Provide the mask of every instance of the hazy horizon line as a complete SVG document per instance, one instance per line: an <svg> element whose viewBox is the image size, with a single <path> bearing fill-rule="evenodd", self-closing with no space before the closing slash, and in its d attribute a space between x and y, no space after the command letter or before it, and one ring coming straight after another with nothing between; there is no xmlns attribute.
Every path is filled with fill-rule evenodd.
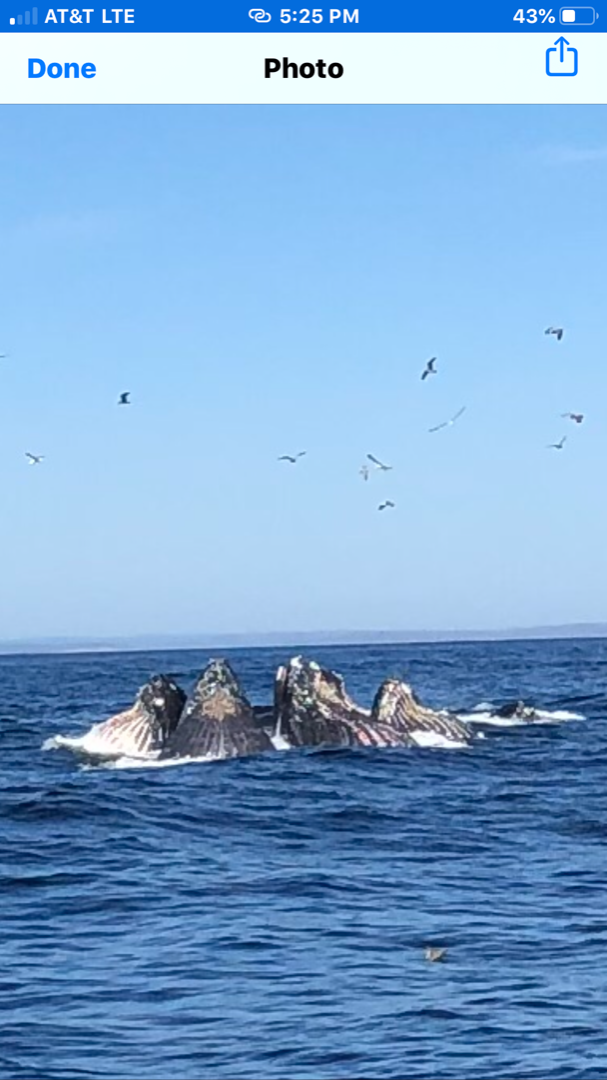
<svg viewBox="0 0 607 1080"><path fill-rule="evenodd" d="M257 648L325 645L423 644L491 641L546 640L607 637L607 622L583 623L541 624L528 627L512 627L504 629L436 630L363 630L236 632L226 633L192 633L74 636L61 635L8 639L0 639L0 655L117 652L182 651L215 648Z"/></svg>

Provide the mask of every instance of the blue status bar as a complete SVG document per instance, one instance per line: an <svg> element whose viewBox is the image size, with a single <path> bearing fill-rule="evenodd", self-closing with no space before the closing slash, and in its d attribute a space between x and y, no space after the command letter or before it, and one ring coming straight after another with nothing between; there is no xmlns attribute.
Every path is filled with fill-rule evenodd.
<svg viewBox="0 0 607 1080"><path fill-rule="evenodd" d="M552 32L556 30L601 32L603 28L599 10L588 6L521 8L514 4L490 0L450 0L419 0L411 3L401 0L366 0L346 6L286 7L274 2L251 6L251 2L183 0L178 5L149 0L125 8L104 6L70 7L23 7L23 0L0 0L0 32L39 32L248 33L487 33ZM607 31L607 8L603 23Z"/></svg>

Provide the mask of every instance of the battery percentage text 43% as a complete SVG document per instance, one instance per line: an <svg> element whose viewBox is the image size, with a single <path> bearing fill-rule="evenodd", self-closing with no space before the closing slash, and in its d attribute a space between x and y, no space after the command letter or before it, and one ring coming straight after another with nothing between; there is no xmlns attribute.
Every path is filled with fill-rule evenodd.
<svg viewBox="0 0 607 1080"><path fill-rule="evenodd" d="M556 19L552 9L526 9L518 9L516 13L513 21L517 21L521 23L554 23Z"/></svg>

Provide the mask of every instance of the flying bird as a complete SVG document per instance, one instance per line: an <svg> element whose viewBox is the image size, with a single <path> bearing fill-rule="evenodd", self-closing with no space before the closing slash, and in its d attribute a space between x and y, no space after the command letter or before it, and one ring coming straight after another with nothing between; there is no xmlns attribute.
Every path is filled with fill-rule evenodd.
<svg viewBox="0 0 607 1080"><path fill-rule="evenodd" d="M40 463L44 460L44 455L36 455L26 452L25 456L28 458L28 463L31 465L36 465Z"/></svg>
<svg viewBox="0 0 607 1080"><path fill-rule="evenodd" d="M131 403L129 400L130 392L124 392L120 394L118 405L130 405Z"/></svg>
<svg viewBox="0 0 607 1080"><path fill-rule="evenodd" d="M430 375L437 373L435 366L436 361L438 357L433 357L428 361L424 370L421 376L421 380L423 381Z"/></svg>
<svg viewBox="0 0 607 1080"><path fill-rule="evenodd" d="M373 455L368 453L366 456L368 460L372 461L375 466L381 471L390 471L393 467L383 463Z"/></svg>
<svg viewBox="0 0 607 1080"><path fill-rule="evenodd" d="M363 464L360 469L359 472L362 477L364 481L368 481L370 473L370 469L367 465Z"/></svg>
<svg viewBox="0 0 607 1080"><path fill-rule="evenodd" d="M386 500L379 505L378 508L379 511L382 511L387 508L395 508L395 503L390 500Z"/></svg>
<svg viewBox="0 0 607 1080"><path fill-rule="evenodd" d="M545 335L551 335L555 336L559 342L562 339L564 331L563 328L548 327L545 331Z"/></svg>
<svg viewBox="0 0 607 1080"><path fill-rule="evenodd" d="M567 439L566 435L561 438L559 442L554 444L549 444L547 448L553 448L557 450L562 450Z"/></svg>
<svg viewBox="0 0 607 1080"><path fill-rule="evenodd" d="M294 456L290 455L283 455L278 458L279 461L287 461L292 464L295 464L298 459L304 456L308 452L304 450L298 453Z"/></svg>
<svg viewBox="0 0 607 1080"><path fill-rule="evenodd" d="M571 412L567 412L560 415L563 418L567 418L578 424L582 423L584 419L584 414L580 414Z"/></svg>
<svg viewBox="0 0 607 1080"><path fill-rule="evenodd" d="M466 406L464 406L456 412L452 418L447 421L428 429L430 433L435 432L449 426L453 425L463 413L466 409Z"/></svg>
<svg viewBox="0 0 607 1080"><path fill-rule="evenodd" d="M446 948L436 947L426 947L424 955L426 960L430 962L437 962L442 960L446 957L447 950Z"/></svg>

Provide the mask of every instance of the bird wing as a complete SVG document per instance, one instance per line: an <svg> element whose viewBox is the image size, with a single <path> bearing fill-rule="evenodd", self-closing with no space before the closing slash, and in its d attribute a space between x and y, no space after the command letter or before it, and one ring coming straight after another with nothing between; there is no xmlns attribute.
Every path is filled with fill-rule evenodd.
<svg viewBox="0 0 607 1080"><path fill-rule="evenodd" d="M424 381L427 377L429 374L429 370L427 367L423 372L421 376L421 380Z"/></svg>
<svg viewBox="0 0 607 1080"><path fill-rule="evenodd" d="M448 422L443 422L429 429L429 433L435 432L439 430L448 426Z"/></svg>
<svg viewBox="0 0 607 1080"><path fill-rule="evenodd" d="M558 329L555 333L556 333L557 340L561 340L563 335L563 331L562 329Z"/></svg>
<svg viewBox="0 0 607 1080"><path fill-rule="evenodd" d="M453 417L452 417L450 422L453 423L466 411L466 406L463 406L463 407L459 409Z"/></svg>
<svg viewBox="0 0 607 1080"><path fill-rule="evenodd" d="M370 460L379 467L381 468L385 468L385 467L382 462L373 455L371 454L367 454L367 458Z"/></svg>
<svg viewBox="0 0 607 1080"><path fill-rule="evenodd" d="M299 458L306 455L307 451L303 450L305 451L297 452L299 453L295 456L298 458Z"/></svg>
<svg viewBox="0 0 607 1080"><path fill-rule="evenodd" d="M287 455L283 455L278 458L279 462L285 460L290 462L294 462L296 459L291 456Z"/></svg>

